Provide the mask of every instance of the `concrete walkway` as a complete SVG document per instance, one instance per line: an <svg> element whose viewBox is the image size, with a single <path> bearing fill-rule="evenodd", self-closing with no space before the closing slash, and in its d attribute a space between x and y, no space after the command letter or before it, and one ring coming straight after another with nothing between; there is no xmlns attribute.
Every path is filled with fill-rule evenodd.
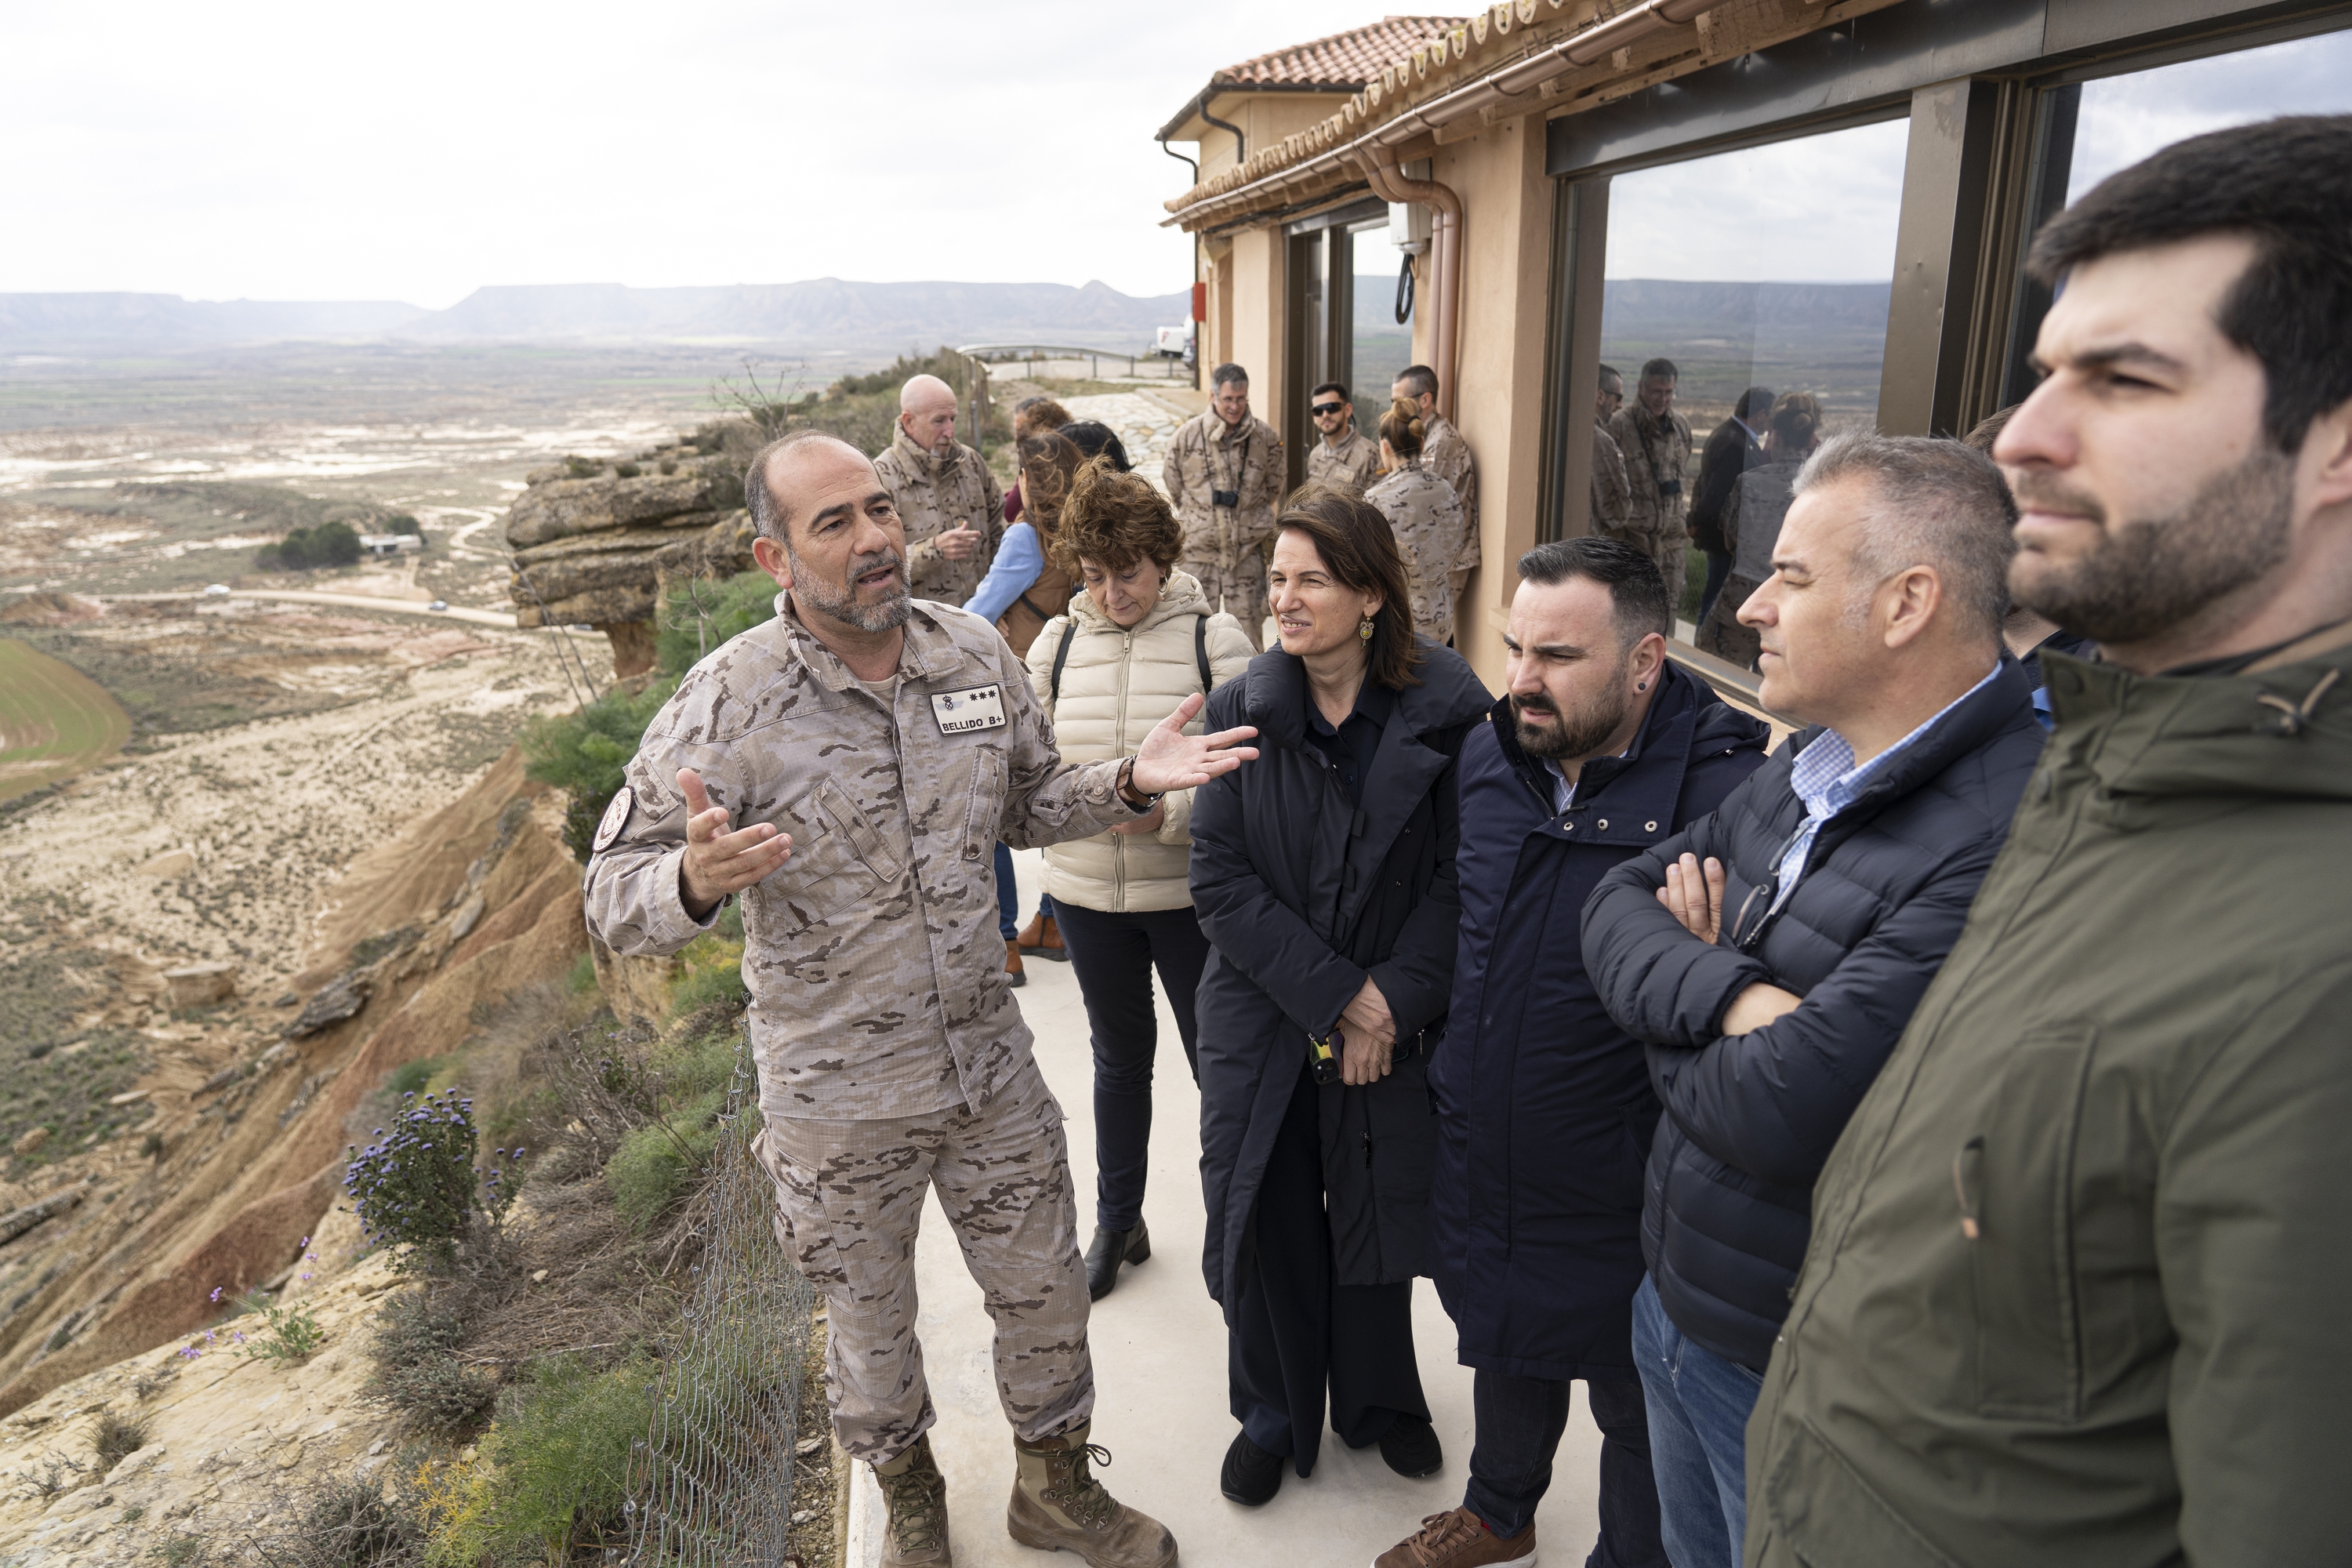
<svg viewBox="0 0 2352 1568"><path fill-rule="evenodd" d="M1093 1436L1116 1459L1101 1475L1116 1495L1168 1523L1190 1568L1277 1563L1286 1568L1363 1568L1430 1514L1460 1504L1472 1435L1471 1373L1454 1362L1454 1331L1425 1280L1416 1287L1417 1359L1446 1458L1439 1476L1415 1483L1391 1474L1373 1448L1351 1453L1327 1431L1316 1473L1304 1482L1287 1471L1276 1500L1255 1511L1226 1503L1217 1489L1218 1466L1237 1426L1227 1412L1225 1328L1202 1281L1202 1205L1198 1174L1198 1102L1163 995L1147 1221L1154 1247L1150 1261L1124 1270L1116 1291L1095 1307L1089 1331L1098 1388ZM988 1356L990 1322L933 1195L918 1247L920 1334L939 1421L932 1444L948 1482L956 1568L1076 1563L1075 1556L1047 1557L1011 1542L1002 1522L1014 1468L1009 1431L996 1398ZM1037 1037L1037 1059L1066 1112L1083 1245L1093 1225L1094 1159L1088 1033L1076 982L1066 963L1032 963L1018 1000ZM1599 1434L1585 1412L1582 1384L1538 1526L1544 1560L1559 1568L1582 1562L1595 1542ZM868 1468L854 1466L847 1568L873 1568L879 1560L881 1508ZM1016 852L1024 918L1035 907L1043 860L1036 852Z"/></svg>

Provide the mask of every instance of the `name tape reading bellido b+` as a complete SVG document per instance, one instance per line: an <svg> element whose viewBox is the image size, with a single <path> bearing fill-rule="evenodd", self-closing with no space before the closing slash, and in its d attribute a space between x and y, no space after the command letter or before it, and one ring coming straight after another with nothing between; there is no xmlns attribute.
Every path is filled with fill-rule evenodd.
<svg viewBox="0 0 2352 1568"><path fill-rule="evenodd" d="M1007 723L1000 686L994 684L932 696L931 700L941 733L955 734L1003 727Z"/></svg>

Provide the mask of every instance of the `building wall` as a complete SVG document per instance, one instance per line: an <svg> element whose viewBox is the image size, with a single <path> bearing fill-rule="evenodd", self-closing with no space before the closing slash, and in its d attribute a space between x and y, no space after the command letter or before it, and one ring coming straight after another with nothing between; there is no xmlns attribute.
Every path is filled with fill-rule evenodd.
<svg viewBox="0 0 2352 1568"><path fill-rule="evenodd" d="M1242 365L1250 375L1253 411L1279 426L1279 410L1283 408L1285 306L1283 235L1278 227L1268 226L1235 234L1229 262L1234 279L1227 346L1222 357Z"/></svg>
<svg viewBox="0 0 2352 1568"><path fill-rule="evenodd" d="M1515 560L1536 542L1544 378L1545 331L1553 191L1544 174L1542 120L1534 116L1483 129L1475 137L1437 149L1432 177L1456 192L1465 211L1464 259L1455 395L1456 422L1476 461L1483 563L1473 575L1456 616L1456 646L1491 688L1500 690L1504 679L1503 621L1516 579ZM1415 357L1428 363L1433 345L1426 336L1435 300L1416 304Z"/></svg>
<svg viewBox="0 0 2352 1568"><path fill-rule="evenodd" d="M1267 149L1290 135L1310 129L1343 109L1350 94L1228 92L1213 96L1206 106L1207 111L1242 128L1251 154ZM1207 127L1198 145L1202 176L1205 179L1233 167L1236 162L1232 134L1214 127Z"/></svg>

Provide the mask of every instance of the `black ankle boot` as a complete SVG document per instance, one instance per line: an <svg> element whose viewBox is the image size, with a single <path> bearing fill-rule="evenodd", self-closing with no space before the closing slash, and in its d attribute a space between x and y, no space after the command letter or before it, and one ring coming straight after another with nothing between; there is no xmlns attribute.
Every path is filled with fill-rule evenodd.
<svg viewBox="0 0 2352 1568"><path fill-rule="evenodd" d="M1139 1218L1136 1226L1130 1231L1113 1231L1097 1226L1086 1254L1085 1264L1091 1300L1098 1300L1113 1290L1120 1263L1140 1264L1151 1256L1148 1226Z"/></svg>
<svg viewBox="0 0 2352 1568"><path fill-rule="evenodd" d="M1390 1430L1378 1440L1383 1459L1393 1472L1409 1479L1423 1479L1436 1474L1443 1465L1442 1447L1431 1423L1424 1418L1399 1413Z"/></svg>
<svg viewBox="0 0 2352 1568"><path fill-rule="evenodd" d="M1257 1447L1244 1432L1237 1433L1222 1463L1220 1481L1221 1492L1229 1500L1244 1506L1258 1507L1270 1500L1279 1489L1285 1459Z"/></svg>

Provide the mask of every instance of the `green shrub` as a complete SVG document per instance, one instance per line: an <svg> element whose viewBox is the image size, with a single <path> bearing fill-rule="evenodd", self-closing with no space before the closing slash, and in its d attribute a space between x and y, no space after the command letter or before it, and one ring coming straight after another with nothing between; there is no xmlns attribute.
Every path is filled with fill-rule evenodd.
<svg viewBox="0 0 2352 1568"><path fill-rule="evenodd" d="M567 1561L573 1551L622 1534L631 1450L645 1438L655 1406L655 1368L638 1357L604 1373L572 1358L552 1358L537 1364L529 1382L502 1394L497 1419L479 1445L478 1458L436 1492L428 1506L437 1516L428 1555L433 1563L458 1568L487 1561Z"/></svg>
<svg viewBox="0 0 2352 1568"><path fill-rule="evenodd" d="M496 1379L484 1370L461 1363L454 1353L467 1336L464 1317L443 1291L417 1289L397 1293L378 1311L369 1352L377 1368L368 1385L369 1394L401 1413L415 1426L439 1435L452 1435L477 1423L488 1413L499 1392Z"/></svg>
<svg viewBox="0 0 2352 1568"><path fill-rule="evenodd" d="M377 1142L362 1149L353 1144L344 1184L371 1245L398 1247L395 1267L432 1268L446 1266L476 1215L498 1226L519 1189L515 1162L522 1152L499 1149L489 1165L475 1167L478 1147L471 1101L454 1089L420 1099L406 1093L390 1131L376 1129Z"/></svg>
<svg viewBox="0 0 2352 1568"><path fill-rule="evenodd" d="M690 580L674 584L658 620L656 652L659 670L666 676L679 677L707 654L744 631L772 619L778 584L762 571L742 573L723 581Z"/></svg>
<svg viewBox="0 0 2352 1568"><path fill-rule="evenodd" d="M635 755L647 725L675 688L675 681L656 680L635 695L617 687L570 714L541 716L527 723L520 743L530 778L563 789L569 796L562 837L575 858L583 864L590 858L596 825L624 781L625 765Z"/></svg>
<svg viewBox="0 0 2352 1568"><path fill-rule="evenodd" d="M447 1057L436 1057L409 1062L393 1069L386 1079L386 1087L395 1097L404 1097L424 1091L438 1069L451 1063L454 1058Z"/></svg>
<svg viewBox="0 0 2352 1568"><path fill-rule="evenodd" d="M386 531L394 533L422 537L423 531L420 522L415 517L408 514L395 514L386 521Z"/></svg>
<svg viewBox="0 0 2352 1568"><path fill-rule="evenodd" d="M263 546L256 554L256 564L265 570L289 569L299 570L356 563L362 553L358 532L347 523L340 521L328 521L309 528L292 528L278 544Z"/></svg>
<svg viewBox="0 0 2352 1568"><path fill-rule="evenodd" d="M578 456L568 456L564 460L568 477L574 479L585 479L597 477L603 470L603 466L594 460Z"/></svg>
<svg viewBox="0 0 2352 1568"><path fill-rule="evenodd" d="M259 1359L280 1368L299 1364L322 1345L326 1336L307 1304L289 1308L272 1305L259 1308L267 1319L267 1328L258 1328L250 1335L239 1334L240 1354L247 1359Z"/></svg>
<svg viewBox="0 0 2352 1568"><path fill-rule="evenodd" d="M110 1409L101 1413L91 1436L91 1444L101 1472L110 1470L124 1458L144 1446L149 1436L149 1424L145 1417L135 1414L126 1415Z"/></svg>
<svg viewBox="0 0 2352 1568"><path fill-rule="evenodd" d="M583 950L575 958L566 975L564 984L566 992L574 996L584 995L596 990L598 983L593 953Z"/></svg>

